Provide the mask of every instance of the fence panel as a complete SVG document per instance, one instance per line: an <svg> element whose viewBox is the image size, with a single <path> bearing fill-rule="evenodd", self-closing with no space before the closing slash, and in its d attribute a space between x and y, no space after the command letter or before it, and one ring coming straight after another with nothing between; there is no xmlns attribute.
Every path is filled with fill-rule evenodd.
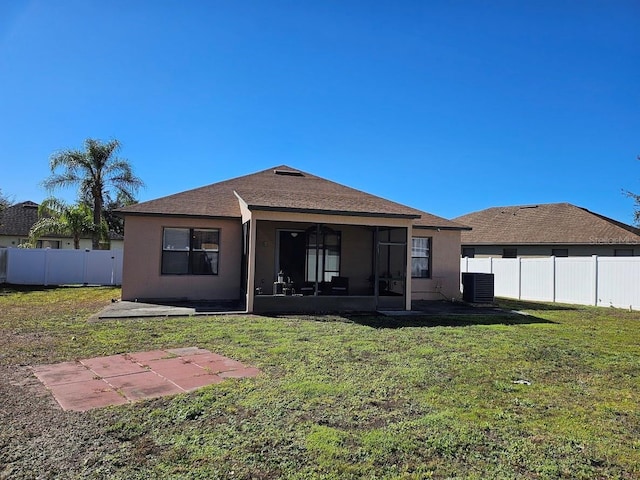
<svg viewBox="0 0 640 480"><path fill-rule="evenodd" d="M72 250L51 250L45 250L46 262L45 285L76 284L84 284L84 268L86 255L84 251Z"/></svg>
<svg viewBox="0 0 640 480"><path fill-rule="evenodd" d="M640 308L640 258L616 257L599 257L598 268L597 272L598 276L597 288L598 306L610 306L624 308L631 308L636 309Z"/></svg>
<svg viewBox="0 0 640 480"><path fill-rule="evenodd" d="M0 284L6 282L7 274L7 249L5 248L0 248Z"/></svg>
<svg viewBox="0 0 640 480"><path fill-rule="evenodd" d="M537 301L552 301L577 304L607 306L640 310L640 258L618 257L593 257L494 259L484 258L480 259L468 258L461 259L461 272L495 273L495 295L499 297L516 298Z"/></svg>
<svg viewBox="0 0 640 480"><path fill-rule="evenodd" d="M514 259L493 259L494 286L496 295L514 298L519 298L520 294L520 265L518 260L514 261Z"/></svg>
<svg viewBox="0 0 640 480"><path fill-rule="evenodd" d="M49 249L25 249L11 248L6 250L6 282L13 284L36 285L87 284L98 285L122 285L122 274L123 252L119 250L83 250Z"/></svg>
<svg viewBox="0 0 640 480"><path fill-rule="evenodd" d="M556 258L555 299L557 302L573 304L595 305L596 287L596 259L593 257L566 257L564 258Z"/></svg>
<svg viewBox="0 0 640 480"><path fill-rule="evenodd" d="M105 251L98 250L87 252L92 254L87 257L85 283L89 284L110 285L120 285L122 281L122 250L117 251L113 250Z"/></svg>
<svg viewBox="0 0 640 480"><path fill-rule="evenodd" d="M520 290L522 299L531 300L550 301L554 301L554 284L553 280L554 274L554 266L552 258L521 258L521 281Z"/></svg>
<svg viewBox="0 0 640 480"><path fill-rule="evenodd" d="M7 283L31 285L46 285L46 249L24 249L12 248L7 250Z"/></svg>

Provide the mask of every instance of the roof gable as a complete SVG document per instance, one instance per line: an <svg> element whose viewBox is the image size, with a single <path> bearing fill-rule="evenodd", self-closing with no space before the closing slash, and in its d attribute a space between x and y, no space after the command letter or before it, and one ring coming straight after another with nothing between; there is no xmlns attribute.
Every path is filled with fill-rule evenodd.
<svg viewBox="0 0 640 480"><path fill-rule="evenodd" d="M454 220L471 226L473 230L462 233L462 243L471 245L540 244L591 244L602 243L621 244L640 243L640 230L607 217L568 203L547 204L501 207L494 207L458 217Z"/></svg>
<svg viewBox="0 0 640 480"><path fill-rule="evenodd" d="M32 226L38 219L38 204L31 201L26 201L7 207L0 215L0 235L15 236L28 236L29 231Z"/></svg>
<svg viewBox="0 0 640 480"><path fill-rule="evenodd" d="M414 218L426 227L464 228L455 223L406 206L287 166L282 165L255 173L126 207L120 211L124 214L138 214L225 217L241 218L241 213L236 193L252 210L292 211L310 213L322 213L346 215Z"/></svg>

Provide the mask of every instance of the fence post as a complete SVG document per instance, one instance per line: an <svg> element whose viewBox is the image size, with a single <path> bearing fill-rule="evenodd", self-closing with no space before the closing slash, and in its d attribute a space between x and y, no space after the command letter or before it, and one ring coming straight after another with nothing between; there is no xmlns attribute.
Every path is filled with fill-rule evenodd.
<svg viewBox="0 0 640 480"><path fill-rule="evenodd" d="M90 250L86 248L83 257L83 284L86 285L88 284L87 278L88 280L88 257Z"/></svg>
<svg viewBox="0 0 640 480"><path fill-rule="evenodd" d="M553 288L552 297L552 302L555 303L556 301L556 277L557 273L556 268L556 256L553 255L549 258L551 258L552 264L552 290Z"/></svg>
<svg viewBox="0 0 640 480"><path fill-rule="evenodd" d="M592 255L593 263L592 265L593 279L594 305L594 306L598 306L598 255Z"/></svg>
<svg viewBox="0 0 640 480"><path fill-rule="evenodd" d="M518 267L518 299L521 300L522 298L522 261L521 263L522 257L517 257Z"/></svg>
<svg viewBox="0 0 640 480"><path fill-rule="evenodd" d="M48 286L49 274L49 253L50 249L45 247L44 251L44 255L43 276L43 284L44 286Z"/></svg>

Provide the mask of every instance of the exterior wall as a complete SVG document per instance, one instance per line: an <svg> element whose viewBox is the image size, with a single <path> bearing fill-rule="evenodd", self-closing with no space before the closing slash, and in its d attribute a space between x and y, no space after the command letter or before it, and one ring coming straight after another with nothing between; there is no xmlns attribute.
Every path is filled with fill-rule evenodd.
<svg viewBox="0 0 640 480"><path fill-rule="evenodd" d="M125 234L122 296L123 300L145 299L149 300L154 299L203 301L218 300L236 300L240 298L240 282L242 243L242 229L240 219L209 219L166 217L127 216L125 224ZM220 228L219 259L218 275L161 275L162 241L163 227L208 228Z"/></svg>
<svg viewBox="0 0 640 480"><path fill-rule="evenodd" d="M594 244L592 245L490 245L463 245L463 247L470 247L475 249L475 258L486 258L490 257L497 258L502 258L503 248L517 248L517 256L522 258L533 257L548 257L552 255L552 249L557 248L566 248L570 257L599 255L597 256L614 256L616 249L633 249L634 256L640 256L640 245L634 244Z"/></svg>
<svg viewBox="0 0 640 480"><path fill-rule="evenodd" d="M372 258L373 238L371 230L360 226L329 224L324 224L328 227L341 232L341 263L340 267L341 275L349 278L349 295L371 295L369 278L372 274ZM305 230L314 224L295 222L276 222L258 221L256 248L256 276L255 287L261 287L264 294L272 294L273 284L277 277L276 266L277 235L279 230Z"/></svg>
<svg viewBox="0 0 640 480"><path fill-rule="evenodd" d="M21 241L26 239L26 236L8 236L2 235L0 238L0 248L6 247L8 248L20 246ZM51 240L60 242L60 249L74 249L73 239L60 237L42 237L41 240ZM123 249L124 242L121 240L112 240L111 242L110 249L115 250L119 250ZM90 239L80 239L80 249L92 249L92 243Z"/></svg>
<svg viewBox="0 0 640 480"><path fill-rule="evenodd" d="M460 298L460 244L461 232L456 230L443 230L439 231L413 228L413 237L432 237L431 278L426 279L418 278L412 278L412 300L436 300Z"/></svg>

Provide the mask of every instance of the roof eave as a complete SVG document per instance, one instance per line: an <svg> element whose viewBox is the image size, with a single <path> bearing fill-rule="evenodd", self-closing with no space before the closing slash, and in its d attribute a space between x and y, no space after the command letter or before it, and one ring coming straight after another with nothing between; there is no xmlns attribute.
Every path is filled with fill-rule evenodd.
<svg viewBox="0 0 640 480"><path fill-rule="evenodd" d="M415 225L412 227L416 229L433 230L438 230L461 231L471 231L472 229L471 227L463 226L448 226L428 225L430 226L424 225Z"/></svg>
<svg viewBox="0 0 640 480"><path fill-rule="evenodd" d="M420 215L410 214L389 213L377 212L364 212L340 210L317 209L286 207L281 207L258 205L248 205L248 209L254 211L264 211L288 213L326 214L324 215L343 216L385 218L392 218L415 219L421 218Z"/></svg>

